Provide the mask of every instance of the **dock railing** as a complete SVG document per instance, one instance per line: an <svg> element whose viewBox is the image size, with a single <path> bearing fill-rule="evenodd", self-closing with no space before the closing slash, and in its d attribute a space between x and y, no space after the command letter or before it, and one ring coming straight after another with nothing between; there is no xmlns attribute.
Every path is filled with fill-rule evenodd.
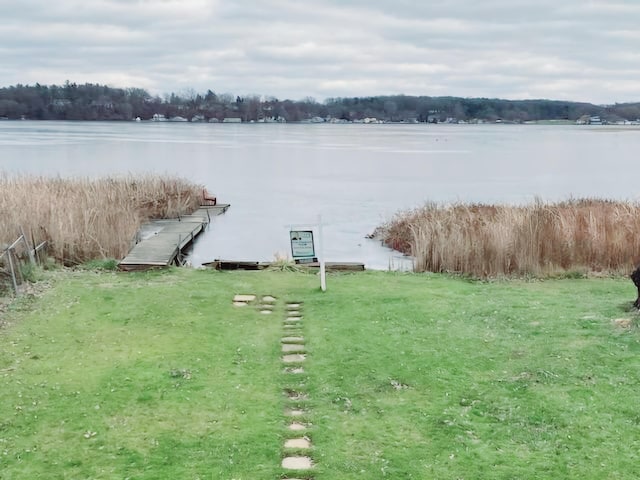
<svg viewBox="0 0 640 480"><path fill-rule="evenodd" d="M9 245L0 247L0 294L5 290L13 292L16 296L20 294L21 287L28 279L30 271L38 264L43 264L46 254L47 241L43 241L37 245L31 245L21 228L21 234L14 242Z"/></svg>

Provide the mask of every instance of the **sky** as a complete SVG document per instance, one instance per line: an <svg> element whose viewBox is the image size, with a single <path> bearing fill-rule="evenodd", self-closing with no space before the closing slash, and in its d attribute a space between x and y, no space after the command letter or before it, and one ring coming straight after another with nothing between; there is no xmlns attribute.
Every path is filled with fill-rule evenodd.
<svg viewBox="0 0 640 480"><path fill-rule="evenodd" d="M207 92L253 95L299 100L311 97L320 102L328 98L403 94L410 95L570 100L606 104L640 101L640 0L150 0L0 0L0 86L27 84L99 83L115 87L140 87L160 96L170 93Z"/></svg>

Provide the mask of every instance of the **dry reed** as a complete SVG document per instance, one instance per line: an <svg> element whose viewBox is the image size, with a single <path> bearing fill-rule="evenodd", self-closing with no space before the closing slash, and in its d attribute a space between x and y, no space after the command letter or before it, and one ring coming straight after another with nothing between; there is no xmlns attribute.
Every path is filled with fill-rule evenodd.
<svg viewBox="0 0 640 480"><path fill-rule="evenodd" d="M192 212L197 208L202 197L203 187L180 178L153 175L104 178L100 179L74 178L69 179L22 175L16 176L0 173L0 244L8 244L15 240L23 229L30 241L39 242L45 240L49 242L48 254L65 265L74 265L94 259L112 258L119 259L126 255L142 223L154 218L169 218Z"/></svg>
<svg viewBox="0 0 640 480"><path fill-rule="evenodd" d="M467 204L440 205L431 203L415 210L399 213L387 224L377 229L376 234L386 245L415 257L415 271L452 272L467 274L481 278L501 276L546 276L575 271L588 272L628 273L640 262L640 204L636 203L591 199L578 199L555 203L536 202L526 206Z"/></svg>

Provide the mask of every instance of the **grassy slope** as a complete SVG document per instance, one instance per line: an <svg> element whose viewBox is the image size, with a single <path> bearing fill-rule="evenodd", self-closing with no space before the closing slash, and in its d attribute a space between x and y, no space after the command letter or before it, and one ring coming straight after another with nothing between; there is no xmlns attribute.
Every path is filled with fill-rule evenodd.
<svg viewBox="0 0 640 480"><path fill-rule="evenodd" d="M614 329L611 320L628 314L634 288L627 279L560 280L541 282L476 283L435 275L372 273L329 277L327 293L319 293L315 276L273 272L222 273L207 271L173 270L162 274L74 274L32 304L36 310L12 313L12 325L0 333L0 478L243 478L277 478L285 429L283 387L297 387L281 373L279 338L282 332L283 300L303 300L308 353L307 374L301 380L310 397L316 479L377 478L594 478L637 478L640 474L636 459L640 418L635 405L639 380L640 331ZM231 306L234 293L276 294L281 300L273 316Z"/></svg>

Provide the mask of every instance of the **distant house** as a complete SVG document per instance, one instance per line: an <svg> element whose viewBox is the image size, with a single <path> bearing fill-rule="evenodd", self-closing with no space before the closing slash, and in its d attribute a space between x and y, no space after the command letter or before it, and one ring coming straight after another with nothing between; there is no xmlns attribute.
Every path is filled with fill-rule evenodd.
<svg viewBox="0 0 640 480"><path fill-rule="evenodd" d="M584 115L580 117L580 118L576 120L576 124L583 125L603 125L603 123L600 116L596 115Z"/></svg>
<svg viewBox="0 0 640 480"><path fill-rule="evenodd" d="M286 123L286 119L282 117L276 116L266 116L259 118L256 123ZM307 123L309 123L308 120Z"/></svg>
<svg viewBox="0 0 640 480"><path fill-rule="evenodd" d="M223 119L223 123L240 123L242 122L242 118L238 117L226 117Z"/></svg>
<svg viewBox="0 0 640 480"><path fill-rule="evenodd" d="M164 122L168 121L165 116L165 115L156 113L156 114L153 115L152 120L152 121L157 122Z"/></svg>

